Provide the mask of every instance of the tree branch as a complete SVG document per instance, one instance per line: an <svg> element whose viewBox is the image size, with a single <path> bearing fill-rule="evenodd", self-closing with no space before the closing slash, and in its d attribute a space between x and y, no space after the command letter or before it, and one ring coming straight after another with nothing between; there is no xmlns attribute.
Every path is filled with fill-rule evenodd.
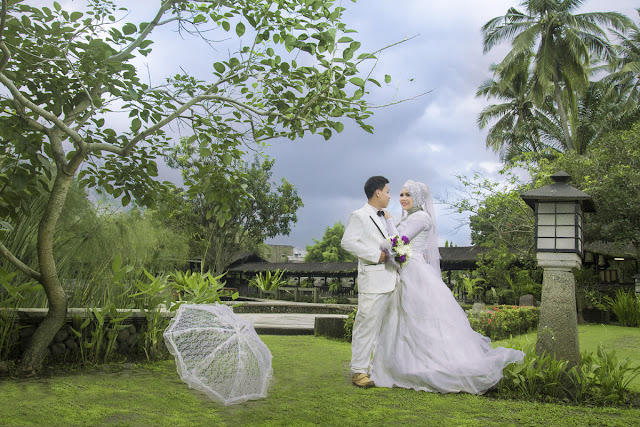
<svg viewBox="0 0 640 427"><path fill-rule="evenodd" d="M6 24L7 6L7 0L2 0L2 9L0 13L0 49L4 55L0 61L0 72L2 72L6 66L11 56L11 54L6 45L4 41L4 32Z"/></svg>
<svg viewBox="0 0 640 427"><path fill-rule="evenodd" d="M279 113L266 111L261 111L234 99L218 95L209 95L205 93L205 94L198 95L183 104L180 108L176 109L173 113L137 135L132 139L129 142L123 149L123 155L127 156L137 143L174 120L187 110L190 109L202 101L209 100L219 100L233 105L237 108L241 108L245 110L261 116L265 116L286 117Z"/></svg>
<svg viewBox="0 0 640 427"><path fill-rule="evenodd" d="M119 62L123 60L143 42L155 27L174 20L178 18L169 19L161 23L160 20L164 14L171 6L180 0L166 0L161 5L154 19L151 21L134 41L122 51L108 58L107 62Z"/></svg>
<svg viewBox="0 0 640 427"><path fill-rule="evenodd" d="M2 255L22 272L33 279L40 281L41 277L40 273L32 269L26 265L16 257L6 248L2 242L0 242L0 254Z"/></svg>
<svg viewBox="0 0 640 427"><path fill-rule="evenodd" d="M68 127L65 123L52 113L45 110L32 102L23 95L16 87L10 79L0 72L0 82L11 92L14 97L14 100L23 106L27 107L32 111L45 119L50 121L79 145L83 144L84 142L81 136L72 129Z"/></svg>

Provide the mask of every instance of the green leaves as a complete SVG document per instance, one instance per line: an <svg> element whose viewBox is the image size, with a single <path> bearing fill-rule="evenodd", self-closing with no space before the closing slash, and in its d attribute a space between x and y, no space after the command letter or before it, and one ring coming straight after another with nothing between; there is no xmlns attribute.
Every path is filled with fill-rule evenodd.
<svg viewBox="0 0 640 427"><path fill-rule="evenodd" d="M237 33L238 37L242 37L244 34L246 29L244 24L241 22L239 22L236 26L236 35Z"/></svg>
<svg viewBox="0 0 640 427"><path fill-rule="evenodd" d="M354 77L348 80L355 85L360 87L364 87L365 82L362 78L358 77Z"/></svg>
<svg viewBox="0 0 640 427"><path fill-rule="evenodd" d="M137 29L135 25L131 23L128 23L124 25L122 29L123 34L128 35L133 34L137 32Z"/></svg>
<svg viewBox="0 0 640 427"><path fill-rule="evenodd" d="M133 119L131 125L131 130L134 134L138 132L140 128L142 123L140 119L136 117L136 118Z"/></svg>

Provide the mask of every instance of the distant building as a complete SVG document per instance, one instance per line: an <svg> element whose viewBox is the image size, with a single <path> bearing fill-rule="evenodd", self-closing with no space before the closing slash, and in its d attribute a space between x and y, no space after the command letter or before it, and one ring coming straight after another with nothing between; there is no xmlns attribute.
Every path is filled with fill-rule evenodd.
<svg viewBox="0 0 640 427"><path fill-rule="evenodd" d="M304 262L304 258L306 257L307 253L307 251L303 249L298 248L294 248L293 252L293 256L290 256L288 260L291 263L300 263Z"/></svg>
<svg viewBox="0 0 640 427"><path fill-rule="evenodd" d="M290 245L279 245L269 244L263 256L265 260L271 263L292 263L303 262L304 258L306 255L306 250L294 247Z"/></svg>

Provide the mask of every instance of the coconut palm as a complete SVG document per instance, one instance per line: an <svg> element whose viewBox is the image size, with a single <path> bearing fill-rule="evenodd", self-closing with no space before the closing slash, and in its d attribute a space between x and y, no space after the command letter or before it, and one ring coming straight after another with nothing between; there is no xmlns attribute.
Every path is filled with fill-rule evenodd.
<svg viewBox="0 0 640 427"><path fill-rule="evenodd" d="M615 48L609 43L605 30L600 25L623 33L634 24L628 17L616 12L599 12L574 14L575 10L583 4L585 0L523 0L520 5L525 8L523 12L511 7L506 15L493 18L483 26L484 44L484 52L488 51L503 41L511 41L513 48L497 68L508 67L511 62L517 61L520 56L529 52L534 53L532 76L532 94L537 104L542 105L550 94L555 104L562 130L564 148L580 153L584 151L584 147L578 146L574 135L578 105L577 94L587 89L592 60L613 61L616 56Z"/></svg>
<svg viewBox="0 0 640 427"><path fill-rule="evenodd" d="M494 77L483 82L478 89L476 96L484 96L490 99L495 99L505 102L490 105L483 109L477 119L478 125L481 129L485 128L491 121L496 120L487 135L486 144L488 148L500 153L502 160L507 162L521 154L528 152L540 153L549 149L556 150L562 147L554 138L548 138L558 131L552 104L546 103L540 109L532 98L530 72L532 55L527 53L521 56L518 61L513 61L509 67L501 68L495 64L490 68L494 73Z"/></svg>
<svg viewBox="0 0 640 427"><path fill-rule="evenodd" d="M618 92L626 98L625 112L632 113L637 110L640 103L640 29L635 24L627 35L617 32L616 35L620 41L620 45L616 47L619 53L619 60L611 64L611 73L602 80L609 85L610 90ZM637 9L639 17L640 15L640 9Z"/></svg>

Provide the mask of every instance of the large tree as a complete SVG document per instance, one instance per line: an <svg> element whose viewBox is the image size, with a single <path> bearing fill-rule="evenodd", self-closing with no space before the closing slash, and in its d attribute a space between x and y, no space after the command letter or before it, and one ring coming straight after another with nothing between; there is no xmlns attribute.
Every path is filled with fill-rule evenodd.
<svg viewBox="0 0 640 427"><path fill-rule="evenodd" d="M192 145L185 140L173 149L169 159L170 166L181 168L187 191L177 190L172 197L173 203L168 203L162 211L162 217L179 229L187 230L193 255L201 259L202 272L210 271L218 276L239 253L246 251L257 251L267 238L289 234L297 219L297 211L302 205L302 201L293 185L283 178L277 187L272 181L272 170L275 160L256 155L252 164L240 159L225 164L213 154L205 158L200 157ZM217 193L225 193L232 202L222 204L218 202Z"/></svg>
<svg viewBox="0 0 640 427"><path fill-rule="evenodd" d="M585 217L585 240L589 242L602 241L617 244L621 249L633 244L640 258L640 184L640 124L636 124L629 130L611 132L600 137L585 155L578 156L573 153L566 153L551 161L546 161L532 169L535 177L541 184L547 181L549 175L559 170L564 170L572 176L571 184L587 193L593 198L597 211Z"/></svg>
<svg viewBox="0 0 640 427"><path fill-rule="evenodd" d="M512 61L516 61L530 52L534 54L532 76L532 92L538 105L542 105L550 94L555 105L562 130L564 149L583 153L585 148L576 137L578 106L576 97L588 87L592 63L598 61L613 62L617 56L614 47L609 43L606 32L608 28L623 32L634 25L628 17L616 12L598 12L578 14L574 13L585 0L523 0L524 12L511 7L506 14L492 19L483 26L485 53L503 41L512 41L512 49L498 67L509 67Z"/></svg>
<svg viewBox="0 0 640 427"><path fill-rule="evenodd" d="M305 262L347 262L356 260L353 256L342 248L341 241L345 230L345 226L340 221L335 223L332 227L327 227L321 240L313 239L315 243L306 247L307 253L305 257Z"/></svg>
<svg viewBox="0 0 640 427"><path fill-rule="evenodd" d="M639 115L640 97L640 29L638 25L634 25L627 34L619 32L616 33L619 43L616 47L618 54L618 59L610 65L610 74L606 76L603 80L609 90L626 100L624 104L624 112L628 114L637 120ZM640 15L640 9L637 9L639 17Z"/></svg>
<svg viewBox="0 0 640 427"><path fill-rule="evenodd" d="M482 83L478 89L476 96L483 96L488 99L500 101L500 103L488 105L478 115L477 124L483 130L490 122L494 122L489 129L486 140L487 147L499 153L503 161L509 161L524 153L531 152L540 153L547 149L556 150L562 147L556 137L558 128L554 110L548 102L539 107L534 99L530 75L532 54L526 53L517 60L512 61L508 67L499 67L496 63L491 66L494 76Z"/></svg>
<svg viewBox="0 0 640 427"><path fill-rule="evenodd" d="M28 349L23 353L20 367L32 371L41 364L48 345L65 318L68 299L59 281L53 247L55 229L70 186L77 175L83 185L100 187L126 205L133 199L144 205L151 205L160 189L155 158L168 146L167 125L178 121L186 127L205 155L213 150L232 150L240 144L282 137L294 139L315 131L327 138L344 128L343 119L351 119L371 133L372 128L363 121L371 114L363 97L371 79L360 76L358 66L375 55L357 54L360 44L345 33L351 32L341 20L344 8L329 1L266 0L208 1L166 0L159 2L157 11L144 22L128 22L128 11L110 0L88 0L86 8L69 12L53 1L52 7L35 7L27 1L2 1L0 16L0 83L4 88L0 103L0 137L5 145L12 145L11 159L21 156L31 174L43 173L50 161L55 166L53 182L38 230L38 268L31 268L14 256L0 242L0 252L23 273L41 283L48 298L49 312L34 334ZM213 44L211 51L201 48L197 55L211 55L212 70L206 81L181 72L156 88L144 82L148 72L135 69L135 59L151 54L154 33L163 26L173 26L185 39L185 51L194 37ZM24 213L19 203L8 210L16 222ZM212 39L237 39L218 51ZM19 181L13 180L14 196L21 197Z"/></svg>

